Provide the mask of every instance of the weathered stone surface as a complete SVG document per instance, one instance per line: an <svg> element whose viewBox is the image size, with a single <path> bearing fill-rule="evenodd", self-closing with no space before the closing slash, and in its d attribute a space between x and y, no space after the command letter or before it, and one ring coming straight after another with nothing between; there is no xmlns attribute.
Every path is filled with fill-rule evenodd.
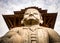
<svg viewBox="0 0 60 43"><path fill-rule="evenodd" d="M33 9L27 9L24 15L24 17L22 21L22 23L25 25L22 27L16 27L12 29L7 33L0 39L0 43L60 43L60 37L59 36L53 29L40 26L39 27L40 22L42 25L43 21L41 15L42 14L37 11L39 10Z"/></svg>
<svg viewBox="0 0 60 43"><path fill-rule="evenodd" d="M52 43L54 42L57 43L55 42L60 43L59 40L60 42L60 38L58 34L52 29L44 27L39 27L35 29L37 30L32 31L28 28L30 27L17 27L12 29L3 37L2 37L0 42L3 43L33 43L31 42L36 43L47 43L51 42ZM49 39L50 37L50 41ZM35 26L34 25L34 27L35 27ZM32 27L31 26L31 28L32 28ZM19 32L18 33L18 31L19 31Z"/></svg>

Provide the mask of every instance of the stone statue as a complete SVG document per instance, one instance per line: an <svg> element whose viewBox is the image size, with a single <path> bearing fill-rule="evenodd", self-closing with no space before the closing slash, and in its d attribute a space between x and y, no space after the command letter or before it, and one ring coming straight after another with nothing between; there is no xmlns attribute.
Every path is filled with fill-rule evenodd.
<svg viewBox="0 0 60 43"><path fill-rule="evenodd" d="M24 14L24 18L22 19L21 23L25 25L21 27L16 27L12 29L8 32L0 39L0 43L60 43L60 38L58 34L57 35L57 31L56 33L53 29L45 27L38 25L41 23L42 25L43 21L41 14L38 10L33 8L30 8L26 10Z"/></svg>

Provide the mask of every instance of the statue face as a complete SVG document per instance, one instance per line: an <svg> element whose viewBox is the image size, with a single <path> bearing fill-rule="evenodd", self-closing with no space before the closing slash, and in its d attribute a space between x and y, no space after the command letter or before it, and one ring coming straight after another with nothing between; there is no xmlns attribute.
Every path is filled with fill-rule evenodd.
<svg viewBox="0 0 60 43"><path fill-rule="evenodd" d="M40 19L40 14L38 10L31 8L32 9L27 9L24 15L24 18L28 19L26 20L31 19Z"/></svg>
<svg viewBox="0 0 60 43"><path fill-rule="evenodd" d="M41 21L41 16L39 15L41 15L39 11L37 9L29 8L31 9L27 9L24 15L24 16L23 20L22 20L24 24L30 24L28 25L36 24L40 24L42 20Z"/></svg>

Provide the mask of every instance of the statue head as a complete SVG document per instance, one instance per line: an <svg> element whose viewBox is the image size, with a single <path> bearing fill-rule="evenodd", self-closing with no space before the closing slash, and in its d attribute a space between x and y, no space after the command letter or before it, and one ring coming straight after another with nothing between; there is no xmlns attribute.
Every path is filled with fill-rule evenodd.
<svg viewBox="0 0 60 43"><path fill-rule="evenodd" d="M42 25L43 22L41 14L37 9L34 8L30 8L26 10L24 14L24 18L22 19L21 23L28 25L40 24L41 23Z"/></svg>

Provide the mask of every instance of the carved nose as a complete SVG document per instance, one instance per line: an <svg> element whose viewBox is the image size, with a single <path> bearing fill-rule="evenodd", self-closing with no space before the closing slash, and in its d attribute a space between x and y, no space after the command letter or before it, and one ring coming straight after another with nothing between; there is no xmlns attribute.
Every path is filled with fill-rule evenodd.
<svg viewBox="0 0 60 43"><path fill-rule="evenodd" d="M31 16L33 16L33 14L28 15Z"/></svg>

